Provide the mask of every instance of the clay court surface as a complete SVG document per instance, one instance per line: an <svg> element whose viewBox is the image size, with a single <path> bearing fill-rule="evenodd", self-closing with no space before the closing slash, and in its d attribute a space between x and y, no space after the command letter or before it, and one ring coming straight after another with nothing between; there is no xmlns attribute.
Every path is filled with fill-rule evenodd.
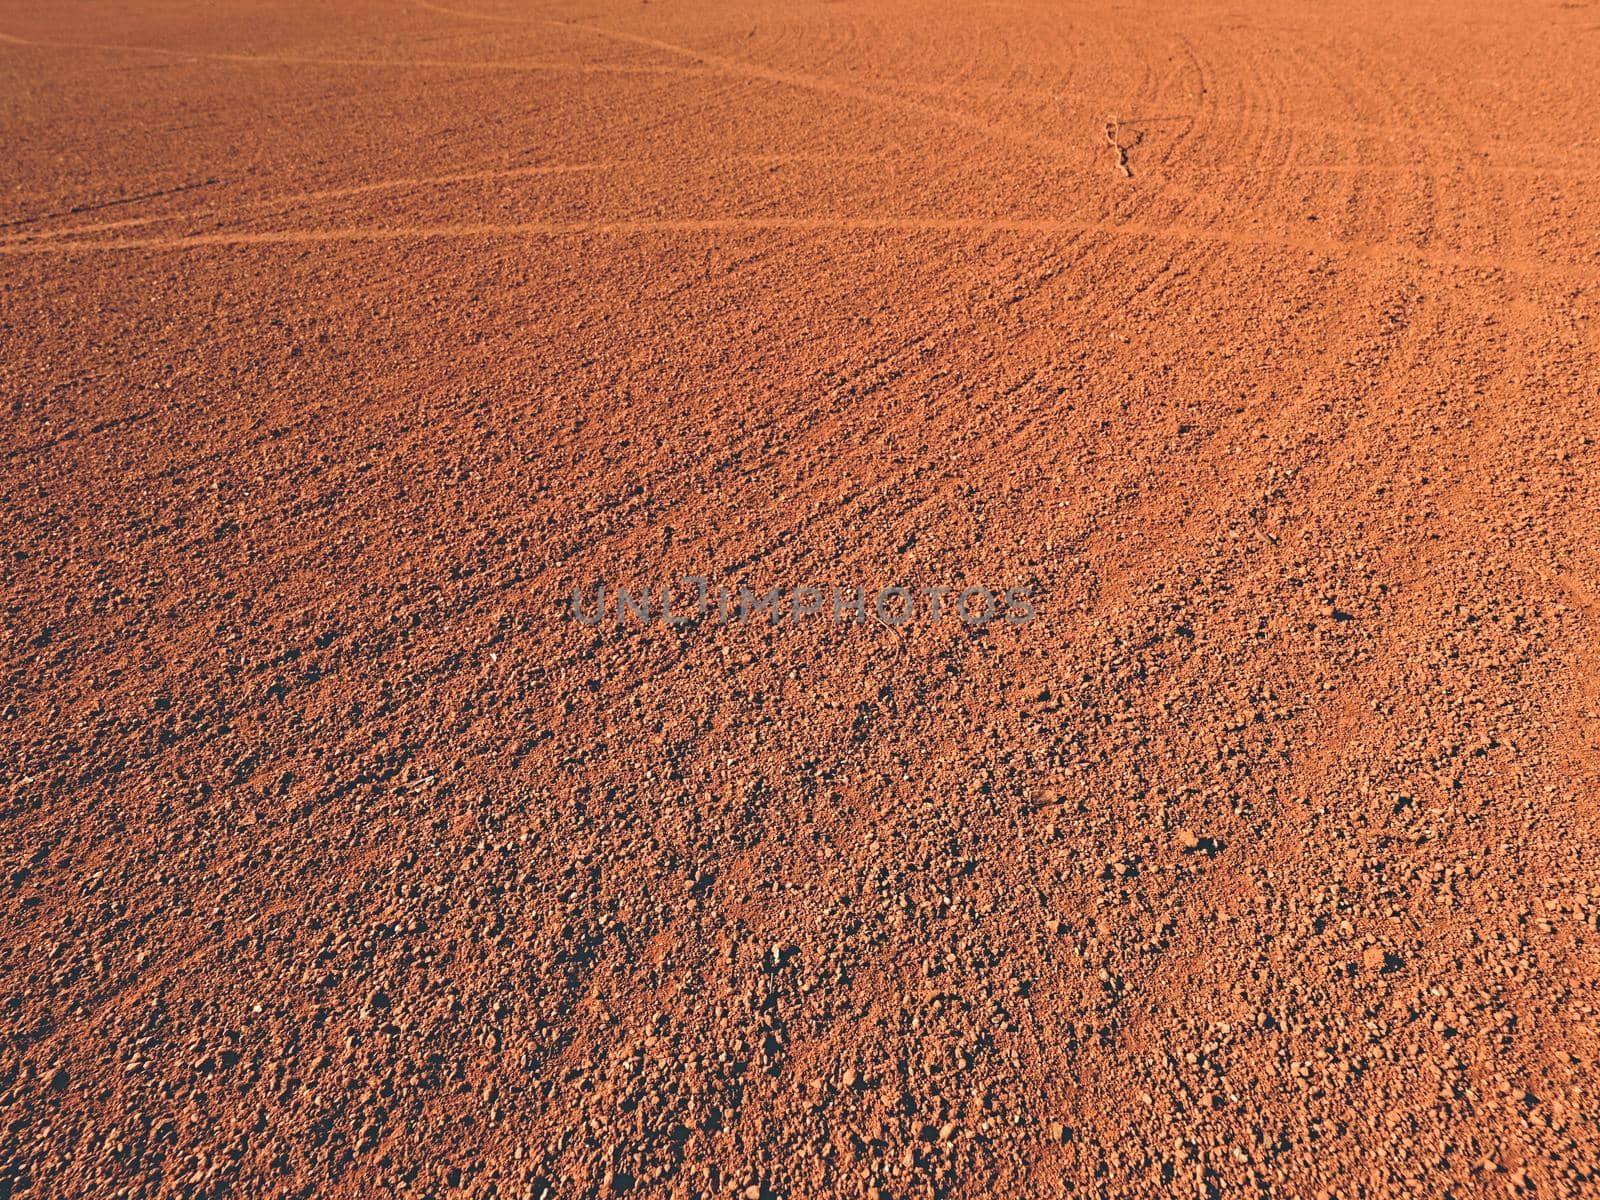
<svg viewBox="0 0 1600 1200"><path fill-rule="evenodd" d="M491 0L238 3L9 0L0 13L0 470L4 682L0 690L0 1197L476 1197L1581 1196L1600 1188L1600 644L1600 5L1583 3L1170 4ZM693 574L730 588L1031 588L1033 621L850 619L581 623L573 587L660 588Z"/></svg>

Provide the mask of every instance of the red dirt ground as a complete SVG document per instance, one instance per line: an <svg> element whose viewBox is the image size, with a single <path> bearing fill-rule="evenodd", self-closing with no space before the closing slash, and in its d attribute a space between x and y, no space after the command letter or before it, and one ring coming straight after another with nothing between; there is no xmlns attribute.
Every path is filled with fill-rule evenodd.
<svg viewBox="0 0 1600 1200"><path fill-rule="evenodd" d="M1600 388L1600 6L1585 3L1127 4L513 0L270 2L11 0L0 19L0 369L6 675L0 711L0 1197L421 1196L1584 1196L1600 1186L1600 976L1597 392ZM574 585L660 586L688 573L729 586L1032 586L1033 622L581 624L569 612Z"/></svg>

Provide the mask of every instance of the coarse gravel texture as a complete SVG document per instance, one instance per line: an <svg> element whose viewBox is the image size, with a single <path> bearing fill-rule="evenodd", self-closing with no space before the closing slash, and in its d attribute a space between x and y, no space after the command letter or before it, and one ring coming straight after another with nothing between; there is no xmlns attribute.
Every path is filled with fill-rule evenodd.
<svg viewBox="0 0 1600 1200"><path fill-rule="evenodd" d="M638 0L10 1L0 16L0 518L5 528L0 762L0 1200L53 1197L1441 1197L1599 1192L1600 476L1600 6L1506 0L1197 3ZM687 575L724 587L1031 588L1031 622L915 619L574 620L573 588L680 589Z"/></svg>

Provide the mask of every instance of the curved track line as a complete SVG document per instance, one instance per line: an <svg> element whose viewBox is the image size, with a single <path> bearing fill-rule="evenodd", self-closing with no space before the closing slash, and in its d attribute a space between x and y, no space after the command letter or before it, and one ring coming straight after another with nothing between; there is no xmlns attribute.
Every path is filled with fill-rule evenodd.
<svg viewBox="0 0 1600 1200"><path fill-rule="evenodd" d="M1028 235L1090 234L1251 247L1337 256L1362 261L1396 261L1453 269L1525 273L1564 279L1600 280L1600 270L1531 260L1437 253L1399 244L1289 238L1196 226L1030 219L891 217L733 217L729 218L495 223L450 223L404 226L349 226L330 229L222 232L163 238L74 239L0 245L0 255L92 253L121 250L180 250L209 247L236 247L499 237L548 238L666 233L852 232L1017 234Z"/></svg>
<svg viewBox="0 0 1600 1200"><path fill-rule="evenodd" d="M0 228L8 228L71 217L185 193L216 185L219 181L214 177L141 194L82 204L62 210L18 218L0 223ZM83 230L122 226L129 223L139 223L139 218L72 227ZM19 234L15 233L0 235L0 240L13 240L20 237L39 236L43 231L29 231Z"/></svg>
<svg viewBox="0 0 1600 1200"><path fill-rule="evenodd" d="M398 177L359 184L249 200L220 209L184 210L96 223L0 234L0 247L8 243L35 243L80 235L204 217L224 217L235 214L366 195L385 191L511 179L605 171L633 165L657 165L657 160L619 159L584 163L535 165L500 169L477 169L431 176ZM763 154L734 156L721 160L755 164L776 164L796 162L880 162L883 155L804 155ZM29 221L41 221L74 214L69 212L23 219ZM184 188L154 195L174 194Z"/></svg>
<svg viewBox="0 0 1600 1200"><path fill-rule="evenodd" d="M845 97L923 115L983 135L1054 155L1083 156L1081 148L985 121L970 114L854 85L827 77L776 69L644 36L607 29L589 24L556 22L563 28L578 29L596 36L640 45L713 65L728 73L824 94Z"/></svg>
<svg viewBox="0 0 1600 1200"><path fill-rule="evenodd" d="M169 221L206 216L220 216L333 199L338 199L407 188L605 170L618 164L604 161L586 164L559 164L469 171L429 177L403 177L242 202L222 210L188 210L130 218L117 221L0 235L0 243L45 241L86 233L138 227Z"/></svg>
<svg viewBox="0 0 1600 1200"><path fill-rule="evenodd" d="M713 69L661 64L610 64L578 63L556 60L508 60L366 59L180 50L168 48L107 43L32 40L0 32L0 43L33 48L86 50L145 54L186 61L208 61L265 66L298 65L385 69L429 69L475 71L548 72L582 74L619 74L688 76L717 74Z"/></svg>
<svg viewBox="0 0 1600 1200"><path fill-rule="evenodd" d="M604 170L617 164L608 162L598 162L591 164L567 164L493 170L479 170L429 177L396 178L343 187L325 189L240 203L220 212L212 210L191 210L153 215L94 225L84 225L9 235L0 242L32 242L62 238L84 233L134 227L201 216L223 216L278 207L292 208L297 205L325 200L345 198L410 187L418 187Z"/></svg>
<svg viewBox="0 0 1600 1200"><path fill-rule="evenodd" d="M855 85L829 77L776 69L655 38L579 22L558 21L546 18L500 16L450 8L424 0L412 0L418 7L441 14L468 19L517 24L542 24L564 29L581 31L598 37L652 49L713 66L724 73L916 113L976 133L1054 155L1085 157L1081 147L1035 136L1019 130L987 122L970 114Z"/></svg>

